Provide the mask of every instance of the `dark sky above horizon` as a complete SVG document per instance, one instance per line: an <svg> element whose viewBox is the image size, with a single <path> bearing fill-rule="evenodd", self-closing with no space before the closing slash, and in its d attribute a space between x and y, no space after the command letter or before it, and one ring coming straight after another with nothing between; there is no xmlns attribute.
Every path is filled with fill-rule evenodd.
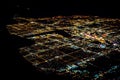
<svg viewBox="0 0 120 80"><path fill-rule="evenodd" d="M9 0L11 1L7 1L6 0L5 5L2 6L3 10L3 14L6 15L33 15L31 16L36 15L41 15L39 16L45 15L43 16L48 15L59 15L64 14L62 15L75 14L92 15L109 16L114 16L119 17L119 6L116 1L111 1L109 0L108 2L106 1L107 2L100 0L95 0L97 1L91 0L65 0L67 1L63 0L55 0L57 1L53 0L18 0L14 1L14 0L13 1Z"/></svg>

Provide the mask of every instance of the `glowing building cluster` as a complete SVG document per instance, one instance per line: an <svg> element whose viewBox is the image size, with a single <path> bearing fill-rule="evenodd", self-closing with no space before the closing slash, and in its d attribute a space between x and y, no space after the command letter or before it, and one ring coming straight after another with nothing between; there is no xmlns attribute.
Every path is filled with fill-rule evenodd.
<svg viewBox="0 0 120 80"><path fill-rule="evenodd" d="M54 72L59 75L70 76L73 80L76 79L91 79L89 80L105 79L105 75L107 75L107 73L111 73L120 68L120 57L118 60L116 57L116 64L113 64L115 63L110 60L112 60L110 56L111 54L115 54L120 55L120 27L120 20L118 19L105 18L101 18L97 16L78 16L76 15L72 16L58 16L46 18L23 18L19 17L14 19L18 22L16 24L8 25L8 29L10 33L10 34L19 36L27 39L34 40L35 42L36 43L30 46L26 46L19 49L22 56L40 71L50 72Z"/></svg>

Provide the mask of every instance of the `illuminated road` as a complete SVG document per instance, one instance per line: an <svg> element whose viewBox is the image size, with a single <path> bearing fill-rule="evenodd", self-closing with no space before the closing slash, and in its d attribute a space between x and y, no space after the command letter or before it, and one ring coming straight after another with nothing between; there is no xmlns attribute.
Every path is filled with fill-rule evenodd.
<svg viewBox="0 0 120 80"><path fill-rule="evenodd" d="M67 77L70 76L72 80L81 79L88 79L92 80L103 79L107 79L108 74L116 73L114 72L119 73L120 65L120 28L119 30L120 23L120 19L103 18L96 16L81 16L76 15L72 16L59 16L43 18L25 18L19 17L14 19L18 22L15 24L7 25L8 27L7 28L10 34L19 36L23 38L24 38L36 41L34 42L36 43L30 46L25 46L19 49L20 50L20 54L29 62L39 70L41 71L48 72L54 72L59 75L62 75ZM118 55L115 59L110 55Z"/></svg>

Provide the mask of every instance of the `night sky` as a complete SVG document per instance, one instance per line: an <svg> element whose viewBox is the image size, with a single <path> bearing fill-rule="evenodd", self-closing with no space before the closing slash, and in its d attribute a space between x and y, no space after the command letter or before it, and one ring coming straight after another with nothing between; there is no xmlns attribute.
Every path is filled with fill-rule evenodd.
<svg viewBox="0 0 120 80"><path fill-rule="evenodd" d="M68 0L70 1L66 0L67 1L63 0L55 0L57 1L53 0L30 0L32 1L26 0L17 0L15 1L7 1L6 0L5 5L2 6L2 7L4 11L3 10L4 15L15 16L30 16L34 17L45 16L64 15L71 15L75 14L86 15L95 15L111 17L119 17L119 5L117 3L119 2L109 1L111 0L104 2L106 1L98 0L95 1L91 0Z"/></svg>

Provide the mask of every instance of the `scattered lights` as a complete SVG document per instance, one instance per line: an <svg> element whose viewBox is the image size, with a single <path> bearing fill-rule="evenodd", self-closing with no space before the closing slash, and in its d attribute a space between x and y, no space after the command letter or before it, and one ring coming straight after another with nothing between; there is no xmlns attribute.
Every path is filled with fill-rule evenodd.
<svg viewBox="0 0 120 80"><path fill-rule="evenodd" d="M97 69L91 71L91 69L98 68L100 64L95 64L99 61L98 59L107 55L107 54L111 54L111 50L115 50L119 51L120 47L118 38L119 38L119 34L114 31L113 26L111 23L111 21L113 22L118 21L120 24L120 20L116 19L114 19L100 18L95 16L93 21L90 19L94 18L90 16L66 16L68 17L62 16L54 16L56 17L48 18L36 18L38 19L32 18L16 18L16 19L18 23L12 25L8 25L8 31L13 35L17 35L21 37L35 41L35 44L26 47L20 48L20 52L26 60L27 60L37 68L44 71L52 71L58 73L69 74L72 76L77 76L81 79L91 76L89 77L94 78L90 80L98 80L102 78L100 77L104 77L105 74L114 72L118 69L118 65L111 67L109 68L111 69L106 68L109 70L102 71L105 67L104 65L102 66L101 64L101 70L97 70ZM115 28L119 29L119 25L118 27L117 24ZM104 63L108 64L105 60L107 59L104 59ZM68 34L71 36L66 36ZM112 35L110 34L114 34L114 36ZM65 32L66 34L62 33Z"/></svg>
<svg viewBox="0 0 120 80"><path fill-rule="evenodd" d="M69 70L73 69L72 70L78 67L79 66L73 64L71 65L67 65L67 69Z"/></svg>
<svg viewBox="0 0 120 80"><path fill-rule="evenodd" d="M105 44L100 44L100 48L104 48L102 49L106 48L106 45Z"/></svg>

